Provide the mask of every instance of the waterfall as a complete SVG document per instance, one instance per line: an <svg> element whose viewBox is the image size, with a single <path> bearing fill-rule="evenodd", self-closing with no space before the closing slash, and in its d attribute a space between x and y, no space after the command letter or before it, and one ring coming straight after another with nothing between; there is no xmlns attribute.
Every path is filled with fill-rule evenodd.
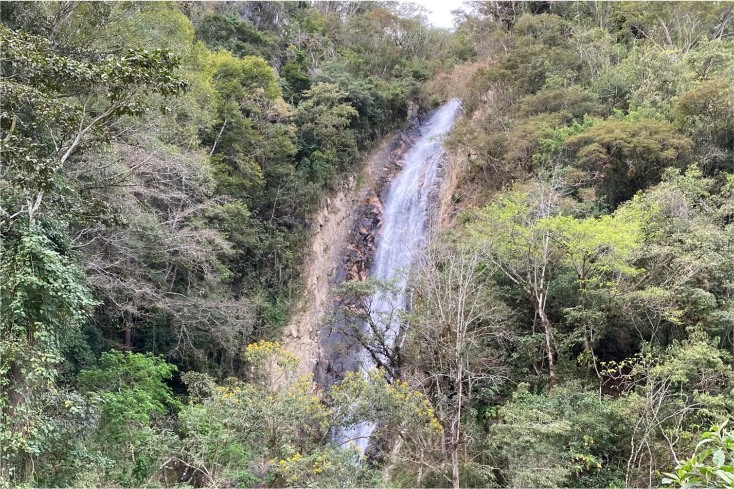
<svg viewBox="0 0 734 489"><path fill-rule="evenodd" d="M393 280L397 285L398 295L387 298L377 296L372 299L372 312L386 312L396 304L405 304L405 275L400 271L406 271L412 263L417 252L421 250L427 238L431 193L438 187L440 163L444 155L442 139L452 128L460 109L460 102L454 99L443 105L426 121L419 126L420 138L405 154L403 168L389 186L384 208L382 233L378 240L373 266L370 270L370 276L382 280ZM363 422L349 428L342 429L335 437L339 444L353 443L364 454L375 426L370 422ZM374 362L366 351L360 353L360 368L365 374L375 367ZM396 319L386 326L386 341L391 342L395 341L400 325Z"/></svg>

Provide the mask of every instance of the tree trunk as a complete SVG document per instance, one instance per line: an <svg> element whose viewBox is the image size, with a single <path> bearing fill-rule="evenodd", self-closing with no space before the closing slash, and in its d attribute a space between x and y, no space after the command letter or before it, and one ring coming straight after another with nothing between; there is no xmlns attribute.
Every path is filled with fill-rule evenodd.
<svg viewBox="0 0 734 489"><path fill-rule="evenodd" d="M556 369L554 359L554 353L552 343L552 325L543 307L537 306L537 312L542 324L544 332L549 373L549 383L551 387L556 383Z"/></svg>
<svg viewBox="0 0 734 489"><path fill-rule="evenodd" d="M457 394L457 404L455 408L451 425L450 441L452 476L452 485L453 489L459 489L460 485L460 477L459 466L460 458L459 449L461 433L461 418L463 403L463 367L461 363L460 355L457 355L458 367L457 372L455 389Z"/></svg>
<svg viewBox="0 0 734 489"><path fill-rule="evenodd" d="M397 439L393 447L390 452L389 461L384 470L384 480L391 480L391 473L397 464L398 460L398 456L404 442L403 434L398 434Z"/></svg>
<svg viewBox="0 0 734 489"><path fill-rule="evenodd" d="M451 452L452 472L452 489L460 489L459 459L459 453L458 446L451 446L452 454Z"/></svg>

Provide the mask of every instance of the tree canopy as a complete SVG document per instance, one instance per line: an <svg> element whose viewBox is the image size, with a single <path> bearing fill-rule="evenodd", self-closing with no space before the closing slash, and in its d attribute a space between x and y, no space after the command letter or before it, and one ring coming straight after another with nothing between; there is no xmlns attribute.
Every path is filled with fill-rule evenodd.
<svg viewBox="0 0 734 489"><path fill-rule="evenodd" d="M4 2L0 6L0 487L524 487L731 487L734 483L732 425L734 403L734 7L727 2L465 2L452 30L433 27L420 5L394 2ZM278 343L303 296L310 240L320 227L316 212L352 181L353 195L367 195L374 180L385 183L392 175L365 175L364 157L394 131L411 132L428 111L451 98L459 98L463 112L444 144L441 188L433 199L438 225L404 277L408 293L396 304L395 282L371 280L341 284L334 330L355 340L379 367L369 372L334 373L333 384L299 373L299 359ZM370 425L368 450L361 454L347 434ZM398 323L401 329L389 339L384 326Z"/></svg>

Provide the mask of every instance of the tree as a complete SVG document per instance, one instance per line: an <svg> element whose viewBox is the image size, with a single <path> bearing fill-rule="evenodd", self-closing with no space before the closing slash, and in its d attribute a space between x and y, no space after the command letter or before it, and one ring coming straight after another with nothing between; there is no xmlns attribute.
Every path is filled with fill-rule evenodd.
<svg viewBox="0 0 734 489"><path fill-rule="evenodd" d="M702 82L690 90L681 95L674 107L674 113L678 122L691 136L705 152L700 157L705 169L710 173L713 169L726 165L727 158L731 158L730 153L734 143L734 88L729 81L722 77Z"/></svg>
<svg viewBox="0 0 734 489"><path fill-rule="evenodd" d="M223 384L217 384L211 376L190 371L183 376L190 394L189 403L181 412L180 417L184 439L179 452L175 453L167 464L172 468L181 466L182 481L214 487L234 481L250 484L259 480L257 467L263 465L270 471L278 460L287 458L297 453L309 453L328 438L330 426L330 412L312 392L312 381L310 377L296 378L297 360L274 342L261 341L247 346L243 354L251 369L251 382L244 382L235 378L227 378Z"/></svg>
<svg viewBox="0 0 734 489"><path fill-rule="evenodd" d="M267 58L272 56L277 40L272 34L258 30L249 20L243 20L233 13L225 16L216 11L205 16L197 22L197 37L203 40L207 47L213 50L226 49L238 57L251 56L261 56Z"/></svg>
<svg viewBox="0 0 734 489"><path fill-rule="evenodd" d="M203 138L203 142L210 147L209 153L213 160L219 186L219 191L243 200L249 207L255 207L262 202L266 184L265 168L271 161L272 144L283 142L279 139L268 140L267 130L271 124L280 122L288 113L273 71L263 58L252 56L236 58L226 51L219 51L209 56L207 69L211 74L213 86L218 96L217 111L219 120ZM295 148L292 142L286 141L285 152L287 158L293 155Z"/></svg>
<svg viewBox="0 0 734 489"><path fill-rule="evenodd" d="M499 470L501 481L508 487L601 487L605 485L618 485L623 482L623 455L631 423L613 400L607 397L600 398L597 392L587 390L575 380L560 384L549 392L534 392L527 383L521 383L506 403L488 412L487 456Z"/></svg>
<svg viewBox="0 0 734 489"><path fill-rule="evenodd" d="M678 460L677 453L691 448L696 436L702 427L727 414L732 407L732 402L728 393L734 380L734 372L729 364L730 355L717 348L719 338L711 338L698 328L689 328L688 337L682 341L676 341L663 351L646 348L641 353L620 362L608 362L605 366L604 376L613 381L624 394L620 400L628 417L636 421L631 430L625 480L628 485L654 485L655 472Z"/></svg>
<svg viewBox="0 0 734 489"><path fill-rule="evenodd" d="M53 191L55 178L64 165L83 145L87 147L108 137L109 127L123 115L140 115L144 109L142 95L147 92L171 95L185 89L186 83L174 74L178 62L172 53L165 51L130 50L126 55L107 59L97 64L87 64L56 54L47 40L0 26L0 36L5 47L0 64L3 70L2 91L4 103L0 121L3 163L3 178L14 194L9 202L14 203L12 208L0 208L0 216L5 221L12 221L21 216L26 217L31 226L47 192Z"/></svg>
<svg viewBox="0 0 734 489"><path fill-rule="evenodd" d="M338 446L344 447L352 444L368 446L367 442L380 442L380 438L389 437L388 441L393 443L395 447L390 454L390 463L394 463L404 439L426 435L430 437L443 432L443 428L438 419L436 413L427 396L418 390L414 390L408 382L398 379L388 379L384 372L373 368L370 372L347 372L342 380L332 386L328 393L328 399L334 414L333 428L348 436L335 438ZM361 431L354 431L349 428L370 423L372 429ZM353 436L353 434L370 437L367 441Z"/></svg>
<svg viewBox="0 0 734 489"><path fill-rule="evenodd" d="M384 372L389 382L403 378L402 369L405 364L403 350L403 344L410 327L410 322L406 313L408 304L406 302L407 297L395 283L368 278L362 281L348 281L336 291L339 303L339 307L332 320L336 331L348 338L355 340L369 355L375 367Z"/></svg>
<svg viewBox="0 0 734 489"><path fill-rule="evenodd" d="M498 272L522 290L530 301L535 315L540 321L544 336L546 364L551 385L556 382L556 349L554 345L553 328L548 312L548 293L551 280L559 265L560 252L553 240L551 229L543 224L543 220L557 213L559 204L559 194L555 188L539 183L527 193L516 192L505 195L496 203L481 210L475 221L469 224L469 231L481 246L486 247L486 258Z"/></svg>
<svg viewBox="0 0 734 489"><path fill-rule="evenodd" d="M93 467L88 477L100 485L111 482L129 487L140 486L151 478L158 470L174 442L172 430L166 428L165 419L180 405L167 383L177 369L157 356L113 351L102 353L98 367L79 372L78 382L82 391L92 398L98 397L100 417L87 441L90 446L111 463L102 474L101 467Z"/></svg>
<svg viewBox="0 0 734 489"><path fill-rule="evenodd" d="M1 444L0 477L13 482L31 481L33 476L32 459L41 456L46 448L36 439L43 436L39 422L51 433L54 427L43 413L43 396L55 392L64 339L78 337L80 325L93 304L71 255L69 244L59 223L67 222L66 210L58 204L65 166L85 151L110 139L114 123L124 117L142 114L146 92L170 96L185 88L186 83L174 74L178 63L172 52L133 50L95 62L84 62L58 54L49 40L0 26L0 39L2 43L0 93L3 103L0 119L0 198L0 223L2 235L2 300L3 348L0 384L4 386L2 400L2 432L9 442Z"/></svg>
<svg viewBox="0 0 734 489"><path fill-rule="evenodd" d="M298 125L301 150L305 158L301 163L307 165L306 169L310 179L325 187L330 185L337 170L342 170L349 167L357 153L356 139L349 126L354 118L358 117L358 112L345 100L347 94L339 89L335 84L319 83L303 93L303 98L294 112L294 118Z"/></svg>
<svg viewBox="0 0 734 489"><path fill-rule="evenodd" d="M383 373L376 371L366 377L359 373L351 373L331 388L323 402L313 391L313 380L311 375L296 377L297 360L274 342L261 341L248 345L244 353L251 370L249 383L231 377L219 385L209 376L191 372L183 374L190 393L189 403L179 415L184 436L180 448L165 465L183 472L182 481L203 486L218 487L226 483L252 484L265 482L276 487L294 486L300 487L311 484L338 486L362 486L373 473L354 450L330 442L332 432L363 422L379 423L378 433L397 433L422 430L430 432L441 431L426 399L403 382L388 384Z"/></svg>
<svg viewBox="0 0 734 489"><path fill-rule="evenodd" d="M614 14L620 20L620 24L629 30L636 37L643 38L654 44L661 51L667 51L673 53L686 53L695 47L702 38L716 39L721 38L731 20L732 9L723 4L712 3L710 4L683 3L679 4L656 4L648 8L641 9L640 6L630 4L622 5L615 5Z"/></svg>
<svg viewBox="0 0 734 489"><path fill-rule="evenodd" d="M598 343L615 330L608 316L609 303L619 292L618 284L632 280L642 272L634 263L642 255L644 215L634 209L620 208L612 215L580 219L564 215L550 216L540 224L550 232L554 245L558 247L560 254L560 263L574 272L578 298L574 307L563 309L565 320L581 330L568 337L567 342L578 341L579 335L583 345L583 352L577 359L588 359L598 373L595 351Z"/></svg>
<svg viewBox="0 0 734 489"><path fill-rule="evenodd" d="M574 307L564 309L567 321L582 327L581 338L584 352L596 367L594 351L597 342L605 336L605 326L598 324L597 315L603 314L610 297L617 293L617 284L639 274L634 262L642 255L644 212L629 208L619 209L614 215L580 218L562 214L560 195L547 187L537 186L526 193L516 192L505 196L498 202L480 211L476 220L468 223L468 227L480 246L486 246L487 256L498 272L522 290L530 300L534 311L543 328L546 356L551 385L555 380L555 357L557 353L549 311L552 306L548 301L551 284L569 270L575 276L573 282L578 298Z"/></svg>
<svg viewBox="0 0 734 489"><path fill-rule="evenodd" d="M710 430L701 435L702 439L696 447L694 454L683 462L677 464L675 473L666 473L662 481L663 484L686 488L711 487L728 488L734 486L734 433L727 429L728 419L721 424L712 426Z"/></svg>
<svg viewBox="0 0 734 489"><path fill-rule="evenodd" d="M634 329L640 339L667 346L672 339L684 337L686 326L701 325L711 336L718 336L726 341L722 346L731 348L731 291L726 277L731 275L734 265L729 252L733 245L731 229L727 221L731 211L731 176L718 180L705 177L699 166L693 165L683 173L672 169L664 174L662 183L629 203L630 211L644 217L641 221L644 244L640 251L636 265L645 271L619 283L614 303L616 312Z"/></svg>
<svg viewBox="0 0 734 489"><path fill-rule="evenodd" d="M443 429L441 444L437 451L451 472L450 481L454 488L461 486L462 453L471 442L466 437L464 425L468 422L470 407L478 391L494 389L504 381L503 366L496 349L501 349L508 339L509 314L492 289L488 270L483 263L485 249L481 246L463 246L457 241L438 242L430 246L419 259L411 281L414 298L414 309L410 315L410 326L406 339L409 351L410 365L415 372L414 381L431 401ZM433 446L416 446L416 452L431 452ZM428 454L416 455L419 461Z"/></svg>
<svg viewBox="0 0 734 489"><path fill-rule="evenodd" d="M613 207L630 198L638 191L659 181L665 168L672 166L681 166L687 163L688 153L692 148L692 141L676 132L674 127L668 122L647 119L637 120L625 120L609 119L586 129L583 133L568 137L565 142L575 150L580 168L588 173L592 181L596 182L600 193L608 204Z"/></svg>
<svg viewBox="0 0 734 489"><path fill-rule="evenodd" d="M85 285L82 272L68 255L68 245L61 234L51 235L59 241L55 242L41 229L35 228L18 234L4 233L0 249L0 384L0 484L13 484L32 481L35 475L35 464L54 448L54 443L64 435L63 417L48 407L66 403L70 409L83 409L73 394L58 385L60 371L64 368L64 355L70 347L79 347L79 329L95 303Z"/></svg>

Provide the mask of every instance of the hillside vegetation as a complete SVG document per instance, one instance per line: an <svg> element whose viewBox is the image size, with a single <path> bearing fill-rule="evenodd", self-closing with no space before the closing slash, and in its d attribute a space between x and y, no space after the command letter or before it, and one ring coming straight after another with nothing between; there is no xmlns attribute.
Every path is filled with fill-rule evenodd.
<svg viewBox="0 0 734 489"><path fill-rule="evenodd" d="M732 3L469 2L452 32L429 26L419 7L399 2L275 2L2 2L0 15L0 487L283 487L287 486L530 487L733 487L734 435L725 422L734 416L734 12ZM456 217L421 255L409 277L413 308L401 314L403 344L392 349L378 333L361 340L385 361L367 377L350 373L326 391L297 374L297 360L276 342L299 296L313 216L323 200L360 169L361 156L389 132L402 127L415 104L426 110L454 96L462 100L464 115L445 144L462 170L452 200ZM365 421L377 423L366 455L332 442L334 429ZM352 303L390 290L392 284L370 280L344 284ZM393 320L365 303L342 313L377 327Z"/></svg>

